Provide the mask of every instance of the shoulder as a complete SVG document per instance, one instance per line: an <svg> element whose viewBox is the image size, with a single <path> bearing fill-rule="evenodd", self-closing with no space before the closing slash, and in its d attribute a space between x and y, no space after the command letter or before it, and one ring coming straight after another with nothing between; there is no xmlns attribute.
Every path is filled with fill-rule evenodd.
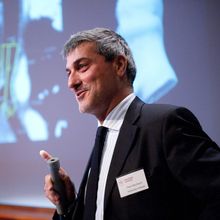
<svg viewBox="0 0 220 220"><path fill-rule="evenodd" d="M151 120L152 121L160 121L169 120L170 121L178 119L183 120L191 121L196 123L200 123L199 122L194 114L187 108L186 107L169 104L149 104L145 103L137 97L136 97L131 105L131 112L136 112L136 114L139 114L139 119L141 119L147 121Z"/></svg>
<svg viewBox="0 0 220 220"><path fill-rule="evenodd" d="M155 116L164 115L164 116L176 111L179 109L186 109L184 108L179 106L168 104L148 104L144 102L140 99L137 97L136 97L131 104L130 109L132 111L139 111L139 113L144 114Z"/></svg>

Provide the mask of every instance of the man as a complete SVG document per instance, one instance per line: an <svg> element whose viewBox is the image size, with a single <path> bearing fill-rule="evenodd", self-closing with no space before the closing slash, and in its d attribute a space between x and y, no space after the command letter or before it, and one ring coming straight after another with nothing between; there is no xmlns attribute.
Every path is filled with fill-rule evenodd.
<svg viewBox="0 0 220 220"><path fill-rule="evenodd" d="M220 219L220 177L219 173L220 167L220 149L204 132L195 116L187 109L170 105L146 104L133 94L132 84L135 78L136 70L130 49L122 37L111 30L100 28L89 30L74 34L65 45L64 52L66 59L66 71L68 75L68 86L75 94L79 107L80 112L94 114L99 124L108 128L107 136L105 140L100 169L97 193L91 196L89 182L92 175L92 157L89 161L78 194L74 191L74 187L65 171L61 168L60 175L65 185L68 204L68 209L63 218L68 219L86 219L85 214L92 204L87 204L87 196L95 197L95 214L88 219L97 220L161 220ZM60 203L60 196L54 189L50 175L46 175L45 180L45 195L56 205ZM46 152L42 151L41 155L46 161L52 157ZM54 219L59 217L56 212Z"/></svg>

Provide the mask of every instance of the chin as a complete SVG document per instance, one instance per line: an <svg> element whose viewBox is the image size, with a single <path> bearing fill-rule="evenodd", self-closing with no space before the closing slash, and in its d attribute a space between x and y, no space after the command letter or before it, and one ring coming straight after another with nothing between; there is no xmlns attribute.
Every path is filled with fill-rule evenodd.
<svg viewBox="0 0 220 220"><path fill-rule="evenodd" d="M86 113L85 109L80 107L79 108L79 112L82 113Z"/></svg>
<svg viewBox="0 0 220 220"><path fill-rule="evenodd" d="M89 113L89 109L88 106L82 105L83 104L80 105L79 103L79 112L82 113Z"/></svg>
<svg viewBox="0 0 220 220"><path fill-rule="evenodd" d="M96 107L97 106L93 104L95 103L89 102L87 101L86 103L84 99L84 102L82 99L81 102L78 102L79 110L80 113L84 113L93 114L94 110L95 111Z"/></svg>
<svg viewBox="0 0 220 220"><path fill-rule="evenodd" d="M79 112L81 113L85 113L86 112L86 108L85 103L84 105L82 99L81 101L77 100Z"/></svg>

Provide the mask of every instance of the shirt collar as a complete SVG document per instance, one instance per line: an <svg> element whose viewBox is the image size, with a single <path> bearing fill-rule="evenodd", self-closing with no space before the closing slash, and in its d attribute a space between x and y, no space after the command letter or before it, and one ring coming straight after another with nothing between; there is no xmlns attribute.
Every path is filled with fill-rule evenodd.
<svg viewBox="0 0 220 220"><path fill-rule="evenodd" d="M134 99L135 97L134 93L131 93L120 102L108 115L104 121L102 125L110 129L119 131L124 119L126 113L131 103ZM100 126L101 125L99 121L98 122L98 126Z"/></svg>

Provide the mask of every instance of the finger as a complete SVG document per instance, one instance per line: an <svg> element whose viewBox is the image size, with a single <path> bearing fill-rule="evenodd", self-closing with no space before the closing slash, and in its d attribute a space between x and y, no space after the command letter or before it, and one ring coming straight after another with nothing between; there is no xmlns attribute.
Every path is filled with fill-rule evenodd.
<svg viewBox="0 0 220 220"><path fill-rule="evenodd" d="M60 196L56 193L46 194L45 192L45 196L56 206L60 204Z"/></svg>
<svg viewBox="0 0 220 220"><path fill-rule="evenodd" d="M51 156L47 151L43 150L42 150L39 152L41 157L46 161L47 161L52 158L52 154Z"/></svg>

